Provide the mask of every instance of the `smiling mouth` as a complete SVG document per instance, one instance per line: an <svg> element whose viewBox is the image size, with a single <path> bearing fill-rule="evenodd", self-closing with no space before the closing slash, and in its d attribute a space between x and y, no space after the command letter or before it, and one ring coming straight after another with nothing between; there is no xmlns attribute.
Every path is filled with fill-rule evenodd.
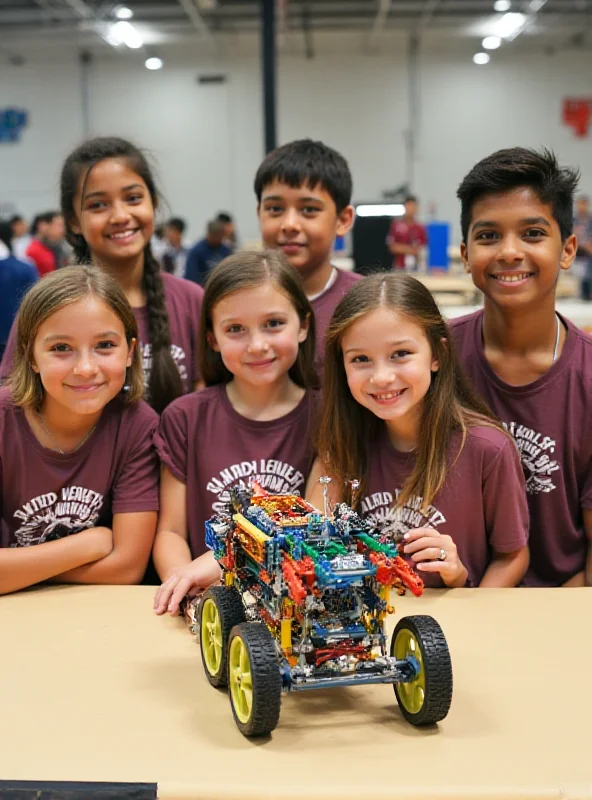
<svg viewBox="0 0 592 800"><path fill-rule="evenodd" d="M407 389L401 389L401 390L385 392L375 393L369 395L376 401L380 403L383 402L388 402L396 399L400 397Z"/></svg>
<svg viewBox="0 0 592 800"><path fill-rule="evenodd" d="M269 365L276 361L275 357L257 361L250 362L246 362L246 365L250 367L264 367Z"/></svg>
<svg viewBox="0 0 592 800"><path fill-rule="evenodd" d="M104 385L100 382L99 384L77 385L70 385L66 384L67 388L77 392L91 392L100 388Z"/></svg>
<svg viewBox="0 0 592 800"><path fill-rule="evenodd" d="M132 238L140 229L136 228L137 229L131 229L115 233L109 235L108 238L114 241L124 242Z"/></svg>
<svg viewBox="0 0 592 800"><path fill-rule="evenodd" d="M518 283L523 281L533 276L534 273L530 272L517 272L519 273L505 274L492 274L491 277L498 282L503 284L507 284Z"/></svg>

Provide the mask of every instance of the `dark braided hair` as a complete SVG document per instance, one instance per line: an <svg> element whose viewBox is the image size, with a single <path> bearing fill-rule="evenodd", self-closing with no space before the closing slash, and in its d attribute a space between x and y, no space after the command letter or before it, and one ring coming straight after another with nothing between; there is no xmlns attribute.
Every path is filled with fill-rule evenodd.
<svg viewBox="0 0 592 800"><path fill-rule="evenodd" d="M84 187L91 170L96 164L106 159L115 158L124 160L128 165L144 182L150 194L154 208L158 206L158 195L150 167L145 157L138 148L126 140L116 137L97 137L84 142L67 157L62 169L60 181L61 208L66 224L66 238L73 248L76 262L80 264L91 264L92 255L84 236L74 231L73 226L79 218L74 203L81 181ZM147 398L154 409L159 413L173 400L183 394L183 385L176 365L170 351L171 344L170 329L163 284L158 263L154 257L149 244L144 248L144 266L142 282L148 313L148 324L152 363L147 389Z"/></svg>

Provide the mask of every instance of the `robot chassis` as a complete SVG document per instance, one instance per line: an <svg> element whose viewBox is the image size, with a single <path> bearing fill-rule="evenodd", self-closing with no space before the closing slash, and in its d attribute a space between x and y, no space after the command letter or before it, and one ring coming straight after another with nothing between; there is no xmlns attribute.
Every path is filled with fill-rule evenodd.
<svg viewBox="0 0 592 800"><path fill-rule="evenodd" d="M328 479L323 479L325 499L324 514L297 495L271 495L257 486L232 488L228 510L206 521L206 545L211 548L223 572L223 585L211 587L197 600L187 606L187 614L201 646L202 660L208 681L215 687L229 687L232 711L239 730L246 736L268 735L278 724L282 693L334 687L384 683L392 684L402 715L413 725L435 724L446 717L452 699L452 668L446 639L436 619L425 615L406 616L398 622L388 647L384 618L395 611L388 601L392 589L401 595L408 589L416 596L423 594L423 581L399 554L397 547L343 502L330 511L327 496Z"/></svg>

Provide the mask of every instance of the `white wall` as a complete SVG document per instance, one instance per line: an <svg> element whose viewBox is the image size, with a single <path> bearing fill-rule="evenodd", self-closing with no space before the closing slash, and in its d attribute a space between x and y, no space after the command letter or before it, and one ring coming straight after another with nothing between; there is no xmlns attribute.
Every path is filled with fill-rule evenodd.
<svg viewBox="0 0 592 800"><path fill-rule="evenodd" d="M166 68L159 72L147 72L139 59L102 51L91 67L90 101L92 133L117 134L132 138L152 153L167 205L162 211L187 217L192 238L199 236L209 216L223 208L236 214L243 241L258 237L251 181L263 154L260 67L257 56L204 57L184 51L166 53ZM592 54L574 50L553 56L523 51L518 47L496 54L488 67L474 67L466 44L454 52L424 51L421 59L419 127L413 189L420 195L424 210L433 205L439 218L451 221L458 239L456 187L473 162L497 148L515 145L546 145L556 149L562 161L581 166L582 188L592 193L592 139L579 139L561 123L561 101L566 95L592 96ZM354 176L356 200L379 199L382 191L400 184L406 177L405 133L408 128L408 80L404 39L393 40L389 53L330 52L309 61L298 55L281 56L278 85L278 134L281 142L304 136L319 137L347 156ZM0 205L10 202L27 215L57 204L57 180L62 159L83 134L80 69L74 51L46 62L15 68L2 68L0 75L0 108L13 105L29 109L31 122L19 144L0 144ZM224 73L228 79L223 85L199 85L195 79L201 73Z"/></svg>

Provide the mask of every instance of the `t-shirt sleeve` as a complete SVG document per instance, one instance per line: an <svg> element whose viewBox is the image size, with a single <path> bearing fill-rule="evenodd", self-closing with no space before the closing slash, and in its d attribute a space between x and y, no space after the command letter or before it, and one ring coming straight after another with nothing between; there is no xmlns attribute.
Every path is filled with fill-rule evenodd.
<svg viewBox="0 0 592 800"><path fill-rule="evenodd" d="M136 415L130 425L127 440L131 445L127 450L124 462L116 477L112 490L112 514L148 511L157 511L159 507L159 462L153 441L154 433L158 423L158 415L147 408Z"/></svg>
<svg viewBox="0 0 592 800"><path fill-rule="evenodd" d="M5 382L9 377L12 369L14 356L16 351L17 328L16 319L15 319L12 324L9 336L0 365L0 381Z"/></svg>
<svg viewBox="0 0 592 800"><path fill-rule="evenodd" d="M187 483L188 422L186 413L173 402L163 413L154 436L154 441L158 455L161 461L180 482Z"/></svg>
<svg viewBox="0 0 592 800"><path fill-rule="evenodd" d="M489 543L494 550L501 553L513 552L525 546L528 540L529 519L524 475L515 443L508 437L501 448L485 466L483 478L483 506Z"/></svg>

